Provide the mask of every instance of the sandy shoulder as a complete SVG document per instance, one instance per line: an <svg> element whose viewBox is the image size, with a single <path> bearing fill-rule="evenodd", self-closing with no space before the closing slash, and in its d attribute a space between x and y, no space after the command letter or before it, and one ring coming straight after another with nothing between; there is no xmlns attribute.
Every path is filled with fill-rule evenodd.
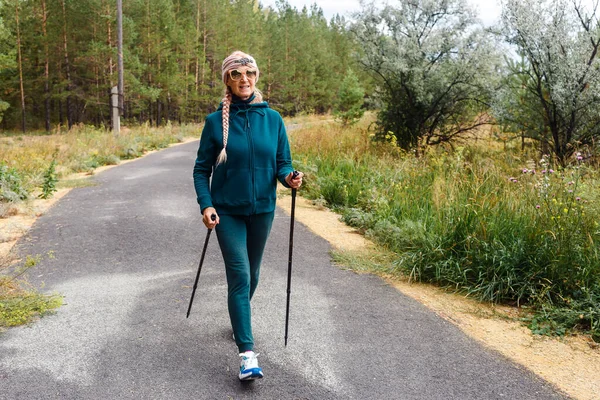
<svg viewBox="0 0 600 400"><path fill-rule="evenodd" d="M518 315L514 308L482 304L460 295L449 293L430 285L411 283L403 280L386 277L387 281L404 294L409 296L423 304L443 318L453 323L468 335L531 371L574 398L584 400L598 399L600 391L600 348L590 340L582 337L555 338L533 335L529 329L512 320ZM373 244L355 231L341 222L338 215L326 209L321 209L305 199L297 196L295 216L296 220L308 227L311 231L327 240L333 247L341 250L358 251L373 248ZM291 198L288 194L278 197L278 205L289 214L291 207Z"/></svg>

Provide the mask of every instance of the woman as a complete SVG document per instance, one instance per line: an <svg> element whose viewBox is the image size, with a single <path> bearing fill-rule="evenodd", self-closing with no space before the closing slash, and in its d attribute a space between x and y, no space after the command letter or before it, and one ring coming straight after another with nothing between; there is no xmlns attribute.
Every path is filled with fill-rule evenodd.
<svg viewBox="0 0 600 400"><path fill-rule="evenodd" d="M206 227L215 229L225 264L228 289L228 309L235 339L241 359L239 380L251 380L264 377L257 361L252 333L250 301L257 287L262 256L274 217L277 179L286 187L297 188L302 184L302 172L294 177L288 140L282 117L263 101L261 92L255 87L259 77L259 69L253 57L237 50L222 62L222 78L225 85L225 95L218 110L207 116L201 138L193 175L198 200ZM215 220L210 220L212 215L216 216Z"/></svg>

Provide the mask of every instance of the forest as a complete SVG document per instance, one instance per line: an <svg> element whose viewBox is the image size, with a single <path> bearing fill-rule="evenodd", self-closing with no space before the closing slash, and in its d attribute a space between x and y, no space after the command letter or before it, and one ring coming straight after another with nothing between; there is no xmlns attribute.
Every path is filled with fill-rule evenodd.
<svg viewBox="0 0 600 400"><path fill-rule="evenodd" d="M233 50L240 49L254 55L261 71L259 86L271 106L286 115L330 111L340 84L340 75L351 62L353 46L347 32L345 18L337 16L328 22L317 5L300 11L281 0L276 9L264 8L258 1L188 0L134 0L123 2L124 105L123 123L150 123L158 126L169 121L181 123L198 122L217 108L224 89L220 77L221 61ZM116 2L108 0L5 0L0 3L0 110L3 129L50 129L57 125L72 127L79 123L110 126L110 89L117 84Z"/></svg>
<svg viewBox="0 0 600 400"><path fill-rule="evenodd" d="M597 9L577 0L510 0L503 3L501 24L485 28L465 0L401 0L385 5L363 2L358 13L326 19L317 4L298 10L284 0L277 1L275 8L263 6L258 0L132 0L123 3L124 100L121 111L123 124L197 123L217 108L223 91L220 73L221 62L231 51L242 49L257 58L261 72L258 84L270 106L284 115L342 113L345 125L358 119L365 109L377 110L378 115L373 134L380 141L392 137L400 148L420 154L428 147L451 142L492 122L500 135L532 142L545 154L553 154L564 167L580 152L588 160L595 154L600 133L600 65L597 57L600 44L600 32ZM50 130L82 123L110 128L110 91L117 83L116 2L107 0L1 0L0 7L0 126L5 131Z"/></svg>

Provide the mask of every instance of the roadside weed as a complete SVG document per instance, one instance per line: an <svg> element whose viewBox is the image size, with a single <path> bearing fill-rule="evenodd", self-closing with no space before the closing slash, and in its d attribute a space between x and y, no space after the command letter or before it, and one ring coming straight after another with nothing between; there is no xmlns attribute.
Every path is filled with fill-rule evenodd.
<svg viewBox="0 0 600 400"><path fill-rule="evenodd" d="M340 213L344 222L362 232L368 237L396 254L391 273L409 275L411 279L434 283L485 301L530 306L534 311L535 331L561 334L573 330L590 333L596 339L600 333L598 313L600 293L600 200L599 195L600 173L577 156L571 166L560 168L547 156L535 156L531 151L466 143L451 150L441 148L429 149L418 159L389 145L369 141L368 117L356 126L343 128L334 124L295 129L292 133L296 168L307 171L302 194L307 197L324 200L328 206Z"/></svg>
<svg viewBox="0 0 600 400"><path fill-rule="evenodd" d="M5 329L11 327L29 323L38 318L53 312L53 310L61 306L63 301L62 296L55 294L48 295L40 293L31 287L22 276L26 271L39 263L42 257L39 255L32 256L28 255L20 267L8 274L7 272L16 261L13 256L6 256L0 259L0 332ZM53 253L48 253L49 258L53 257Z"/></svg>

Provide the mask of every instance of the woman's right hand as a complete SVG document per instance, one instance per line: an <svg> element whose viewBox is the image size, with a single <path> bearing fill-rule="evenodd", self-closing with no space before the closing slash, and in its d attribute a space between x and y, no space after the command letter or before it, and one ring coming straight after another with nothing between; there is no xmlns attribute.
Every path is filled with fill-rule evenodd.
<svg viewBox="0 0 600 400"><path fill-rule="evenodd" d="M214 207L207 207L203 212L203 222L208 229L213 229L219 222L219 218ZM214 214L215 218L213 221L211 218L212 214L213 216Z"/></svg>

